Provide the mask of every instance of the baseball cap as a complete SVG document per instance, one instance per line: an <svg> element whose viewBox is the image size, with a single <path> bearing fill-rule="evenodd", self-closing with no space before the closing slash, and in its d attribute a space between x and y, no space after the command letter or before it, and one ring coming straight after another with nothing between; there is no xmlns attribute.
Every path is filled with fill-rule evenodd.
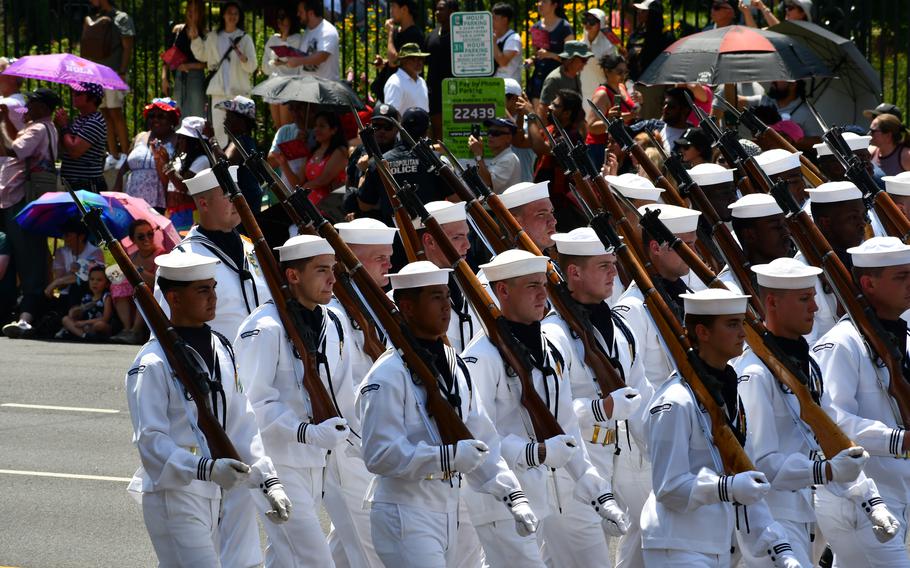
<svg viewBox="0 0 910 568"><path fill-rule="evenodd" d="M504 78L505 93L507 96L511 95L520 96L522 93L522 88L520 84L515 79L511 78Z"/></svg>
<svg viewBox="0 0 910 568"><path fill-rule="evenodd" d="M660 0L645 0L632 4L636 9L643 10L649 10L652 6L656 5L660 5Z"/></svg>
<svg viewBox="0 0 910 568"><path fill-rule="evenodd" d="M507 128L513 133L515 133L517 129L517 126L513 120L509 118L491 118L483 120L483 125L488 128L493 126L497 126Z"/></svg>
<svg viewBox="0 0 910 568"><path fill-rule="evenodd" d="M710 147L712 142L711 138L701 129L692 127L694 128L689 128L675 141L675 145L684 146Z"/></svg>
<svg viewBox="0 0 910 568"><path fill-rule="evenodd" d="M787 6L796 6L800 8L806 15L808 21L812 22L812 10L813 4L812 0L785 0L784 5Z"/></svg>
<svg viewBox="0 0 910 568"><path fill-rule="evenodd" d="M903 118L901 109L896 105L889 103L881 103L873 109L868 109L863 111L864 117L871 119L882 114L891 114L897 116L902 122Z"/></svg>
<svg viewBox="0 0 910 568"><path fill-rule="evenodd" d="M430 117L428 112L418 107L411 107L405 111L400 122L402 127L413 137L417 138L425 136L430 124Z"/></svg>
<svg viewBox="0 0 910 568"><path fill-rule="evenodd" d="M61 104L61 99L55 92L47 88L42 87L26 94L26 97L29 102L39 102L45 104L52 110Z"/></svg>
<svg viewBox="0 0 910 568"><path fill-rule="evenodd" d="M393 105L382 103L373 108L372 120L382 119L386 121L392 121L390 120L400 121L401 117L399 112Z"/></svg>

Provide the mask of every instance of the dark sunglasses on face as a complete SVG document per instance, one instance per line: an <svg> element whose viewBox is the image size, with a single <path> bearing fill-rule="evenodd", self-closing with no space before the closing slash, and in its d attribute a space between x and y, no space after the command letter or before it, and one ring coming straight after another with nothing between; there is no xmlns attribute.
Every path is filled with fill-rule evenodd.
<svg viewBox="0 0 910 568"><path fill-rule="evenodd" d="M584 24L587 25L598 25L600 24L600 20L598 18L594 17L586 17L584 20Z"/></svg>
<svg viewBox="0 0 910 568"><path fill-rule="evenodd" d="M511 132L507 131L489 130L487 132L488 137L493 137L500 136L511 135Z"/></svg>
<svg viewBox="0 0 910 568"><path fill-rule="evenodd" d="M138 233L136 236L136 240L141 242L147 240L151 240L153 239L155 234L153 230L150 232L142 233Z"/></svg>

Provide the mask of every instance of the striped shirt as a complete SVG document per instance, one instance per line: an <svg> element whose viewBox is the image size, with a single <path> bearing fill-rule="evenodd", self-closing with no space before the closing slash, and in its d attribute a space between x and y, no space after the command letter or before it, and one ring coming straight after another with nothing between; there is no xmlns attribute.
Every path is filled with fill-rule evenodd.
<svg viewBox="0 0 910 568"><path fill-rule="evenodd" d="M89 142L90 147L80 158L73 158L64 151L61 156L61 176L68 180L83 180L97 178L103 176L103 168L106 155L107 126L102 114L98 111L88 114L79 116L74 119L66 132L72 134Z"/></svg>

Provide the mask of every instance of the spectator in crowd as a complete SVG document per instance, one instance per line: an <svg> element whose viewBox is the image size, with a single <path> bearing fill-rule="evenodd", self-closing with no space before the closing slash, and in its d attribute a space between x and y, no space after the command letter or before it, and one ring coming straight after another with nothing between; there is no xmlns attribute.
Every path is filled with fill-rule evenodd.
<svg viewBox="0 0 910 568"><path fill-rule="evenodd" d="M803 131L797 123L791 120L781 120L777 122L769 125L769 127L781 134L790 144L795 146L800 145L802 140L805 136Z"/></svg>
<svg viewBox="0 0 910 568"><path fill-rule="evenodd" d="M105 95L101 86L93 83L81 83L77 86L71 87L72 104L79 114L71 123L65 109L59 108L54 116L61 133L61 177L75 189L83 189L97 193L108 189L103 175L105 158L105 143L108 128L104 117L98 109Z"/></svg>
<svg viewBox="0 0 910 568"><path fill-rule="evenodd" d="M518 157L520 164L520 181L530 182L533 178L534 167L536 160L536 155L527 132L527 116L533 112L533 107L517 81L510 78L505 78L504 83L507 112L516 124L516 131L512 138L511 144L513 153Z"/></svg>
<svg viewBox="0 0 910 568"><path fill-rule="evenodd" d="M225 111L224 127L226 132L232 135L239 143L247 155L257 151L258 144L254 136L257 125L256 120L256 109L255 102L251 99L237 95L230 100L219 103L219 108ZM256 177L244 164L243 154L232 139L224 149L225 156L231 164L238 165L237 182L240 189L254 214L260 212L263 193Z"/></svg>
<svg viewBox="0 0 910 568"><path fill-rule="evenodd" d="M621 118L628 124L634 120L639 106L635 96L629 93L625 83L629 70L624 57L617 54L605 54L598 61L606 80L596 88L591 97L592 102L605 114L609 116L612 110L616 108ZM607 136L605 123L594 112L587 112L587 132L586 143L589 155L596 167L600 167L604 160Z"/></svg>
<svg viewBox="0 0 910 568"><path fill-rule="evenodd" d="M805 142L799 147L808 148L813 144L821 141L821 136L823 132L806 104L805 81L774 81L760 102L762 106L770 105L775 107L783 120L791 120L799 125L803 132Z"/></svg>
<svg viewBox="0 0 910 568"><path fill-rule="evenodd" d="M368 171L375 170L375 165L367 154L363 144L359 144L350 154L346 170L346 183L348 190L345 199L344 211L353 218L359 209L357 203L357 193L366 176ZM393 148L396 142L398 134L398 129L396 122L400 121L400 114L393 106L380 102L373 110L370 123L374 130L374 137L380 150L384 154Z"/></svg>
<svg viewBox="0 0 910 568"><path fill-rule="evenodd" d="M268 156L269 163L280 170L283 180L291 187L295 186L291 180L298 180L306 157L309 153L307 124L308 126L309 104L300 102L292 101L287 104L294 119L292 123L283 126L276 131Z"/></svg>
<svg viewBox="0 0 910 568"><path fill-rule="evenodd" d="M429 113L429 104L427 83L421 76L424 66L424 59L429 54L422 52L416 43L410 43L403 46L398 52L399 67L395 74L387 81L384 90L383 102L391 105L399 109L419 108Z"/></svg>
<svg viewBox="0 0 910 568"><path fill-rule="evenodd" d="M21 288L22 299L18 318L2 328L2 333L8 337L28 336L33 332L32 324L41 311L44 301L43 293L47 280L47 265L48 253L46 236L24 231L14 218L31 200L37 197L33 176L38 173L56 172L54 163L58 141L57 131L52 122L53 110L61 104L59 97L50 89L40 88L26 95L26 125L17 131L9 115L12 111L5 105L0 105L0 129L3 133L0 153L7 158L0 163L0 229L6 233Z"/></svg>
<svg viewBox="0 0 910 568"><path fill-rule="evenodd" d="M899 106L889 103L881 103L874 108L876 109L868 109L863 111L863 116L871 121L876 117L882 114L890 114L895 116L902 122L903 114Z"/></svg>
<svg viewBox="0 0 910 568"><path fill-rule="evenodd" d="M12 316L17 297L17 288L16 275L12 261L12 247L5 232L0 231L0 321L7 321Z"/></svg>
<svg viewBox="0 0 910 568"><path fill-rule="evenodd" d="M705 26L702 31L707 31L725 27L736 24L738 19L740 2L737 0L715 0L712 2L710 14L711 23Z"/></svg>
<svg viewBox="0 0 910 568"><path fill-rule="evenodd" d="M146 130L137 134L127 160L119 171L113 191L125 191L129 195L143 199L160 212L165 212L167 180L164 169L175 154L176 144L176 129L180 119L180 111L175 101L169 98L155 98L143 109L143 116L146 121ZM125 176L127 180L124 188Z"/></svg>
<svg viewBox="0 0 910 568"><path fill-rule="evenodd" d="M581 40L588 46L593 55L587 62L580 75L581 87L581 93L584 99L591 98L597 88L606 81L605 71L600 63L605 55L617 55L617 48L607 37L606 32L609 28L605 12L597 8L592 8L583 13L583 19L584 33Z"/></svg>
<svg viewBox="0 0 910 568"><path fill-rule="evenodd" d="M127 83L133 53L135 30L133 22L129 15L119 9L109 0L89 0L96 12L93 17L87 17L83 25L82 48L92 47L86 58L111 68ZM123 107L127 91L107 89L103 92L100 109L108 126L106 134L107 148L110 155L104 163L104 169L119 169L125 161L131 144L129 137Z"/></svg>
<svg viewBox="0 0 910 568"><path fill-rule="evenodd" d="M321 111L316 114L314 122L313 133L314 142L311 146L310 153L305 162L298 182L305 189L312 190L308 197L316 206L335 188L344 184L345 178L345 168L348 156L347 140L344 135L338 115L331 111Z"/></svg>
<svg viewBox="0 0 910 568"><path fill-rule="evenodd" d="M421 50L425 44L425 37L423 31L416 25L417 3L413 0L390 0L389 5L390 18L386 20L384 26L387 33L387 40L386 59L377 53L373 62L378 71L377 76L369 88L376 98L383 99L384 87L389 78L397 72L399 64L399 52L405 44L415 43Z"/></svg>
<svg viewBox="0 0 910 568"><path fill-rule="evenodd" d="M437 0L435 7L435 15L437 26L429 35L426 40L427 64L427 75L426 80L428 91L430 116L433 136L442 139L442 84L443 80L452 76L451 62L450 19L450 14L459 10L459 4L457 0Z"/></svg>
<svg viewBox="0 0 910 568"><path fill-rule="evenodd" d="M690 169L698 165L712 162L712 139L700 128L694 127L690 127L675 141L674 148L674 152L680 155L683 161Z"/></svg>
<svg viewBox="0 0 910 568"><path fill-rule="evenodd" d="M161 85L162 93L166 96L170 94L184 114L188 116L203 116L205 112L205 63L198 60L191 49L190 32L195 36L202 36L207 32L206 11L204 0L188 0L185 15L185 21L174 25L165 43L180 53L176 56L180 62L173 71L174 77L172 93L168 65L162 65Z"/></svg>
<svg viewBox="0 0 910 568"><path fill-rule="evenodd" d="M113 315L113 304L109 290L110 283L107 277L104 264L91 266L88 271L88 289L81 299L80 303L70 308L67 314L62 319L62 328L53 336L57 339L79 338L95 340L108 337L111 332L111 322Z"/></svg>
<svg viewBox="0 0 910 568"><path fill-rule="evenodd" d="M4 57L0 57L0 105L5 105L8 109L13 111L8 114L10 120L17 131L25 125L25 120L26 100L25 95L20 92L21 87L25 80L24 78L8 75L3 75L2 72L11 64L10 60ZM3 130L0 128L0 136L4 136ZM0 156L0 164L6 158ZM7 139L7 145L12 139Z"/></svg>
<svg viewBox="0 0 910 568"><path fill-rule="evenodd" d="M560 90L569 89L581 94L580 74L587 62L594 55L583 41L573 41L565 42L565 50L559 56L562 62L560 66L553 70L545 79L538 106L539 113L542 117L546 114L547 108L553 101Z"/></svg>
<svg viewBox="0 0 910 568"><path fill-rule="evenodd" d="M193 225L193 213L195 206L192 199L187 192L183 180L190 179L201 171L210 167L208 159L202 146L203 134L206 124L204 118L191 116L182 118L181 127L177 129L176 156L165 168L165 173L169 181L166 197L166 213L178 231L187 230Z"/></svg>
<svg viewBox="0 0 910 568"><path fill-rule="evenodd" d="M110 338L113 343L140 344L144 341L146 334L146 327L141 314L136 308L133 302L133 287L120 273L118 278L111 278L112 282L110 291L115 311L122 326L122 330ZM137 249L130 257L133 264L150 289L154 289L155 274L157 268L153 260L166 251L155 243L156 229L146 219L139 219L130 224L128 236ZM109 266L108 275L112 272Z"/></svg>
<svg viewBox="0 0 910 568"><path fill-rule="evenodd" d="M666 92L664 96L664 103L661 116L664 125L660 132L660 136L664 145L665 151L669 153L672 149L675 142L686 130L689 126L688 119L691 109L685 97L685 88L675 87Z"/></svg>
<svg viewBox="0 0 910 568"><path fill-rule="evenodd" d="M885 113L879 115L874 118L870 127L871 143L874 147L871 151L872 160L887 176L894 176L904 171L910 170L910 146L908 146L908 134L907 129L895 115Z"/></svg>
<svg viewBox="0 0 910 568"><path fill-rule="evenodd" d="M783 13L786 20L791 21L805 21L812 22L812 12L813 4L812 0L784 0L783 4ZM762 15L768 27L773 26L781 22L776 15L766 6L762 0L751 0L751 7L757 9ZM752 16L746 18L747 25L755 26L754 21L750 21Z"/></svg>
<svg viewBox="0 0 910 568"><path fill-rule="evenodd" d="M566 18L562 0L538 0L537 7L541 19L533 24L530 33L533 56L524 63L534 65L534 70L528 82L528 93L531 101L536 109L543 88L545 80L553 70L560 66L562 61L560 54L565 51L565 42L575 40L574 31Z"/></svg>
<svg viewBox="0 0 910 568"><path fill-rule="evenodd" d="M635 26L627 41L625 54L629 70L629 78L633 81L637 81L644 71L657 57L660 53L674 41L673 33L665 32L663 19L664 11L663 6L660 0L643 0L634 4L635 12ZM650 117L656 116L660 111L662 100L663 89L659 87L641 88L642 102L641 116Z"/></svg>
<svg viewBox="0 0 910 568"><path fill-rule="evenodd" d="M492 154L492 158L484 158L484 150L485 142L483 137L475 138L472 134L468 140L469 149L477 163L479 175L495 193L501 193L513 185L521 181L521 166L518 158L512 150L511 145L512 138L517 131L517 127L513 120L508 118L494 118L485 120L483 124L487 129L486 145Z"/></svg>
<svg viewBox="0 0 910 568"><path fill-rule="evenodd" d="M205 93L211 97L212 121L216 139L223 148L228 142L223 127L224 111L213 107L218 103L237 95L249 96L251 89L251 76L257 68L257 58L252 38L243 30L243 14L239 3L232 0L221 6L221 21L217 31L209 31L203 40L196 29L188 29L192 51L197 59L206 63L208 69L212 74Z"/></svg>
<svg viewBox="0 0 910 568"><path fill-rule="evenodd" d="M321 0L305 0L298 3L298 17L303 28L303 34L300 48L304 55L300 57L289 58L288 65L292 67L300 67L302 74L335 81L340 80L339 57L339 38L338 31L332 23L324 19L324 6Z"/></svg>
<svg viewBox="0 0 910 568"><path fill-rule="evenodd" d="M522 78L522 45L521 36L512 28L515 12L511 4L504 2L497 2L492 8L493 45L494 61L494 77L510 78L520 83Z"/></svg>
<svg viewBox="0 0 910 568"><path fill-rule="evenodd" d="M79 218L74 217L66 221L62 228L64 245L56 250L52 264L52 272L53 280L44 288L44 294L53 305L56 311L63 313L79 302L83 294L88 291L88 269L97 265L105 266L103 251L88 241L87 230Z"/></svg>
<svg viewBox="0 0 910 568"><path fill-rule="evenodd" d="M272 48L288 47L294 49L300 49L302 37L297 31L297 20L285 8L279 7L275 14L274 26L275 32L265 43L262 59L261 72L268 77L300 75L300 68L288 65L289 57L279 57ZM277 129L293 120L289 109L278 100L263 98L268 103L273 126Z"/></svg>

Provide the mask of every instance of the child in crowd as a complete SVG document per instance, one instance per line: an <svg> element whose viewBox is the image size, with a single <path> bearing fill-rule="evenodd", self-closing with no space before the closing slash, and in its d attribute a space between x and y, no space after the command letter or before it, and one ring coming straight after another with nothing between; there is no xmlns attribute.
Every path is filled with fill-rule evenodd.
<svg viewBox="0 0 910 568"><path fill-rule="evenodd" d="M82 304L71 308L66 316L62 318L63 326L54 337L58 339L64 339L74 337L84 339L96 339L108 337L111 332L111 320L113 316L113 303L108 289L110 284L103 265L96 265L89 268L88 281L89 291L82 299Z"/></svg>

